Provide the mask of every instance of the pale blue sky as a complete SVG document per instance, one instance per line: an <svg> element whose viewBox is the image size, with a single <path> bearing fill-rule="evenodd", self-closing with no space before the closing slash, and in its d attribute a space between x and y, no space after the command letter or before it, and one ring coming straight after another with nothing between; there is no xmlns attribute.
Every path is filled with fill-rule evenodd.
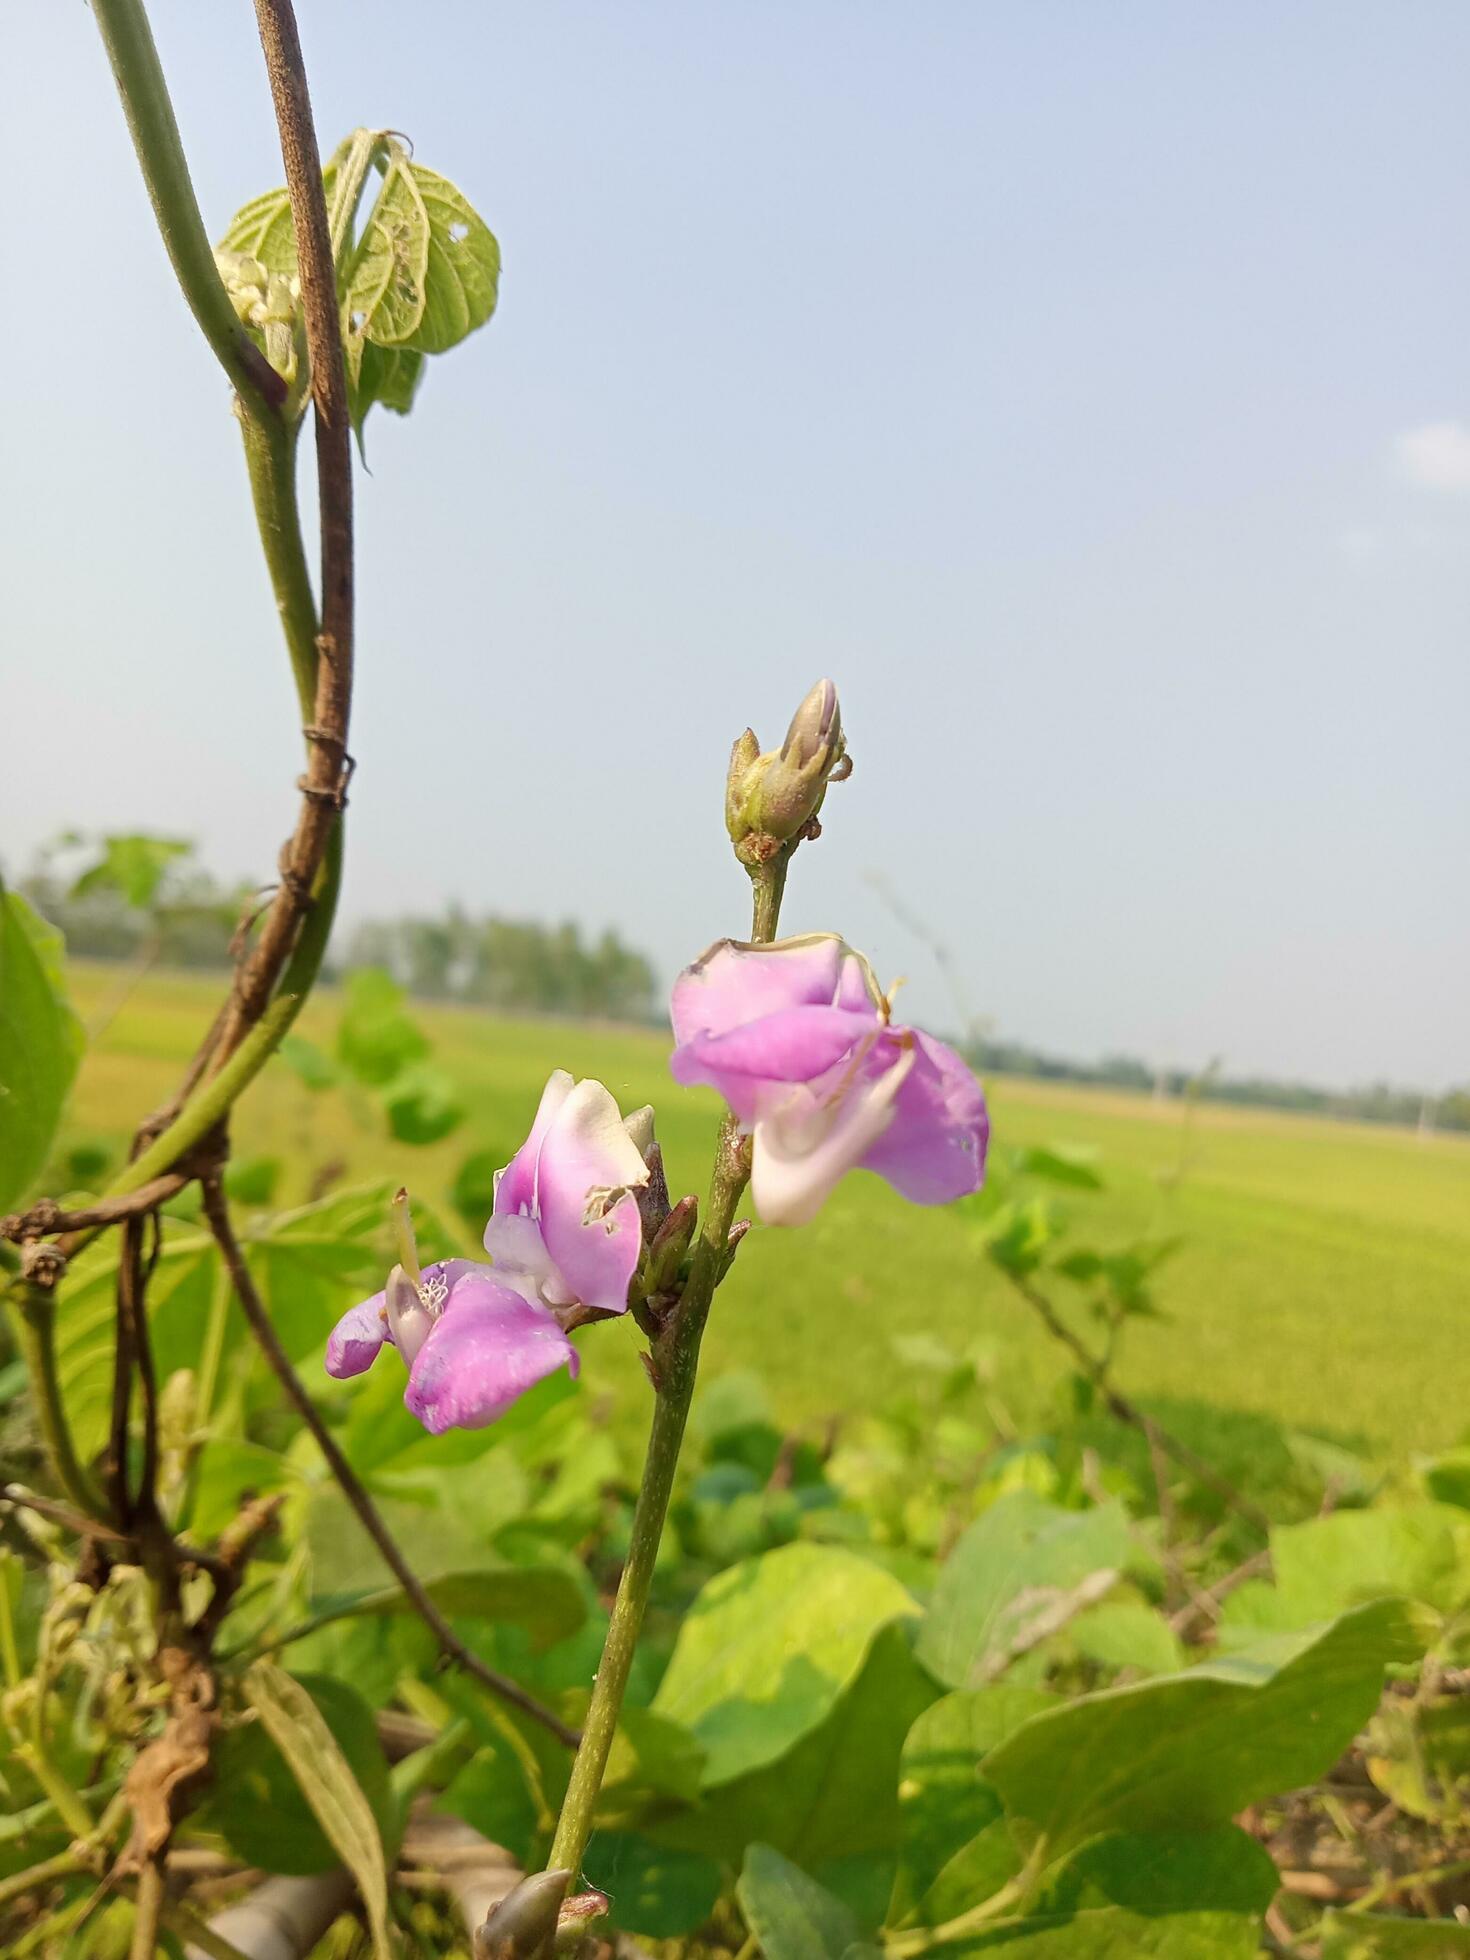
<svg viewBox="0 0 1470 1960"><path fill-rule="evenodd" d="M1000 1032L1084 1055L1122 1047L1159 1061L1437 1086L1469 1075L1470 390L1469 10L1455 0L1304 3L706 4L298 0L325 148L357 122L396 126L473 198L501 239L506 269L497 319L432 372L411 422L377 419L360 488L361 634L347 915L465 904L618 926L670 969L747 916L719 819L724 751L748 719L771 741L807 684L829 671L839 682L858 769L792 876L789 925L840 928L911 986L905 1005L940 1026L956 1018L931 961L867 882L878 872L952 945L972 1000ZM61 825L186 831L221 873L268 875L292 808L292 698L255 544L226 394L171 285L87 8L14 0L0 24L10 170L5 222L7 398L0 499L7 604L0 851L12 872ZM154 20L210 228L281 175L249 5L155 0Z"/></svg>

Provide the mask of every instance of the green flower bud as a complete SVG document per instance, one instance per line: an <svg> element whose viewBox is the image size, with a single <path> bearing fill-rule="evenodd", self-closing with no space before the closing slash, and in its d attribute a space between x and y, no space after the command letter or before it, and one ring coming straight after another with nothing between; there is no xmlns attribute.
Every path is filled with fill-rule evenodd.
<svg viewBox="0 0 1470 1960"><path fill-rule="evenodd" d="M819 835L817 820L829 781L843 779L851 772L835 685L825 678L814 686L797 709L780 750L761 753L754 733L748 729L735 745L727 778L726 823L738 855L747 865L767 861L806 837Z"/></svg>

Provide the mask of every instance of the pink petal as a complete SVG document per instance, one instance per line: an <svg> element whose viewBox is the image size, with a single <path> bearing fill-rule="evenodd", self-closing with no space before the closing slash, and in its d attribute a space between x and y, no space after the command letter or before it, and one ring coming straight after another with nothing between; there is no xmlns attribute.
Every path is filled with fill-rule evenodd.
<svg viewBox="0 0 1470 1960"><path fill-rule="evenodd" d="M627 1194L647 1183L648 1168L623 1125L617 1104L602 1083L589 1079L578 1083L562 1105L542 1144L537 1175L538 1215L544 1244L572 1297L587 1305L621 1313L626 1309L628 1289L641 1252L641 1222L636 1199Z"/></svg>
<svg viewBox="0 0 1470 1960"><path fill-rule="evenodd" d="M531 1130L524 1144L496 1179L493 1207L494 1215L513 1214L534 1209L536 1190L536 1166L542 1142L553 1121L573 1090L573 1078L566 1070L554 1070L545 1085Z"/></svg>
<svg viewBox="0 0 1470 1960"><path fill-rule="evenodd" d="M705 1082L717 1088L743 1123L754 1120L762 1083L810 1082L828 1072L878 1031L880 1025L872 1009L862 1012L826 1006L804 1006L780 1010L719 1035L698 1035L674 1051L670 1065L674 1078L682 1083Z"/></svg>
<svg viewBox="0 0 1470 1960"><path fill-rule="evenodd" d="M532 1216L491 1216L483 1238L492 1262L493 1278L535 1305L566 1306L573 1304L573 1296L562 1282L543 1239L540 1223Z"/></svg>
<svg viewBox="0 0 1470 1960"><path fill-rule="evenodd" d="M990 1126L983 1091L968 1064L952 1048L917 1031L905 1037L914 1043L914 1064L898 1093L892 1122L863 1157L862 1166L881 1175L909 1201L927 1204L945 1203L979 1189L983 1179Z"/></svg>
<svg viewBox="0 0 1470 1960"><path fill-rule="evenodd" d="M832 1004L848 948L836 935L812 935L761 948L726 939L715 944L680 975L672 990L671 1013L676 1045L683 1045L698 1035L719 1035L783 1009Z"/></svg>
<svg viewBox="0 0 1470 1960"><path fill-rule="evenodd" d="M391 1342L386 1317L386 1293L381 1292L350 1309L339 1320L328 1339L325 1360L326 1372L338 1379L350 1378L368 1370L385 1341Z"/></svg>
<svg viewBox="0 0 1470 1960"><path fill-rule="evenodd" d="M565 1364L575 1377L579 1363L577 1353L553 1316L477 1273L456 1285L449 1303L425 1342L411 1371L404 1402L433 1435L453 1427L478 1428L488 1425L535 1383Z"/></svg>
<svg viewBox="0 0 1470 1960"><path fill-rule="evenodd" d="M862 1163L894 1119L896 1101L913 1066L913 1052L899 1052L897 1044L883 1038L870 1052L863 1065L853 1067L848 1081L765 1089L753 1130L752 1195L759 1217L767 1224L794 1225L810 1222L842 1176Z"/></svg>

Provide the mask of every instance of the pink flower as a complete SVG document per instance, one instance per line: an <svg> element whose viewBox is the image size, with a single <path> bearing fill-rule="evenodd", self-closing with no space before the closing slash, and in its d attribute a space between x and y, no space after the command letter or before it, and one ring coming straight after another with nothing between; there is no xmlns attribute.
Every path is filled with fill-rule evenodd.
<svg viewBox="0 0 1470 1960"><path fill-rule="evenodd" d="M385 1342L397 1348L410 1372L404 1402L431 1432L486 1426L535 1383L563 1365L575 1377L580 1361L566 1331L583 1319L624 1312L643 1244L636 1192L650 1176L642 1152L652 1144L652 1112L644 1109L625 1121L604 1085L556 1071L548 1081L528 1140L497 1179L493 1214L484 1235L491 1266L460 1259L436 1263L418 1273L410 1242L404 1256L413 1267L395 1266L383 1291L345 1313L327 1342L326 1369L337 1378L353 1377L370 1367Z"/></svg>
<svg viewBox="0 0 1470 1960"><path fill-rule="evenodd" d="M682 1083L705 1083L717 1088L753 1141L752 1192L758 1214L768 1223L799 1224L813 1217L844 1173L856 1167L875 1171L913 1202L938 1205L978 1189L983 1180L989 1125L983 1093L967 1063L951 1049L921 1032L896 1027L867 962L835 935L815 935L758 946L730 940L719 941L681 975L673 988L674 1077Z"/></svg>

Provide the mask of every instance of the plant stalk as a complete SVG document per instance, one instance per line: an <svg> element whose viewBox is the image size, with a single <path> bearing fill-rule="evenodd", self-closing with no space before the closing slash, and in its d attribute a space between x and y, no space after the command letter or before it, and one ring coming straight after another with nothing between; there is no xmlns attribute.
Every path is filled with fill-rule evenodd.
<svg viewBox="0 0 1470 1960"><path fill-rule="evenodd" d="M73 1503L91 1520L103 1517L106 1507L103 1497L77 1455L60 1389L54 1339L54 1299L49 1292L30 1281L20 1280L11 1289L19 1345L32 1388L41 1434L57 1481Z"/></svg>

